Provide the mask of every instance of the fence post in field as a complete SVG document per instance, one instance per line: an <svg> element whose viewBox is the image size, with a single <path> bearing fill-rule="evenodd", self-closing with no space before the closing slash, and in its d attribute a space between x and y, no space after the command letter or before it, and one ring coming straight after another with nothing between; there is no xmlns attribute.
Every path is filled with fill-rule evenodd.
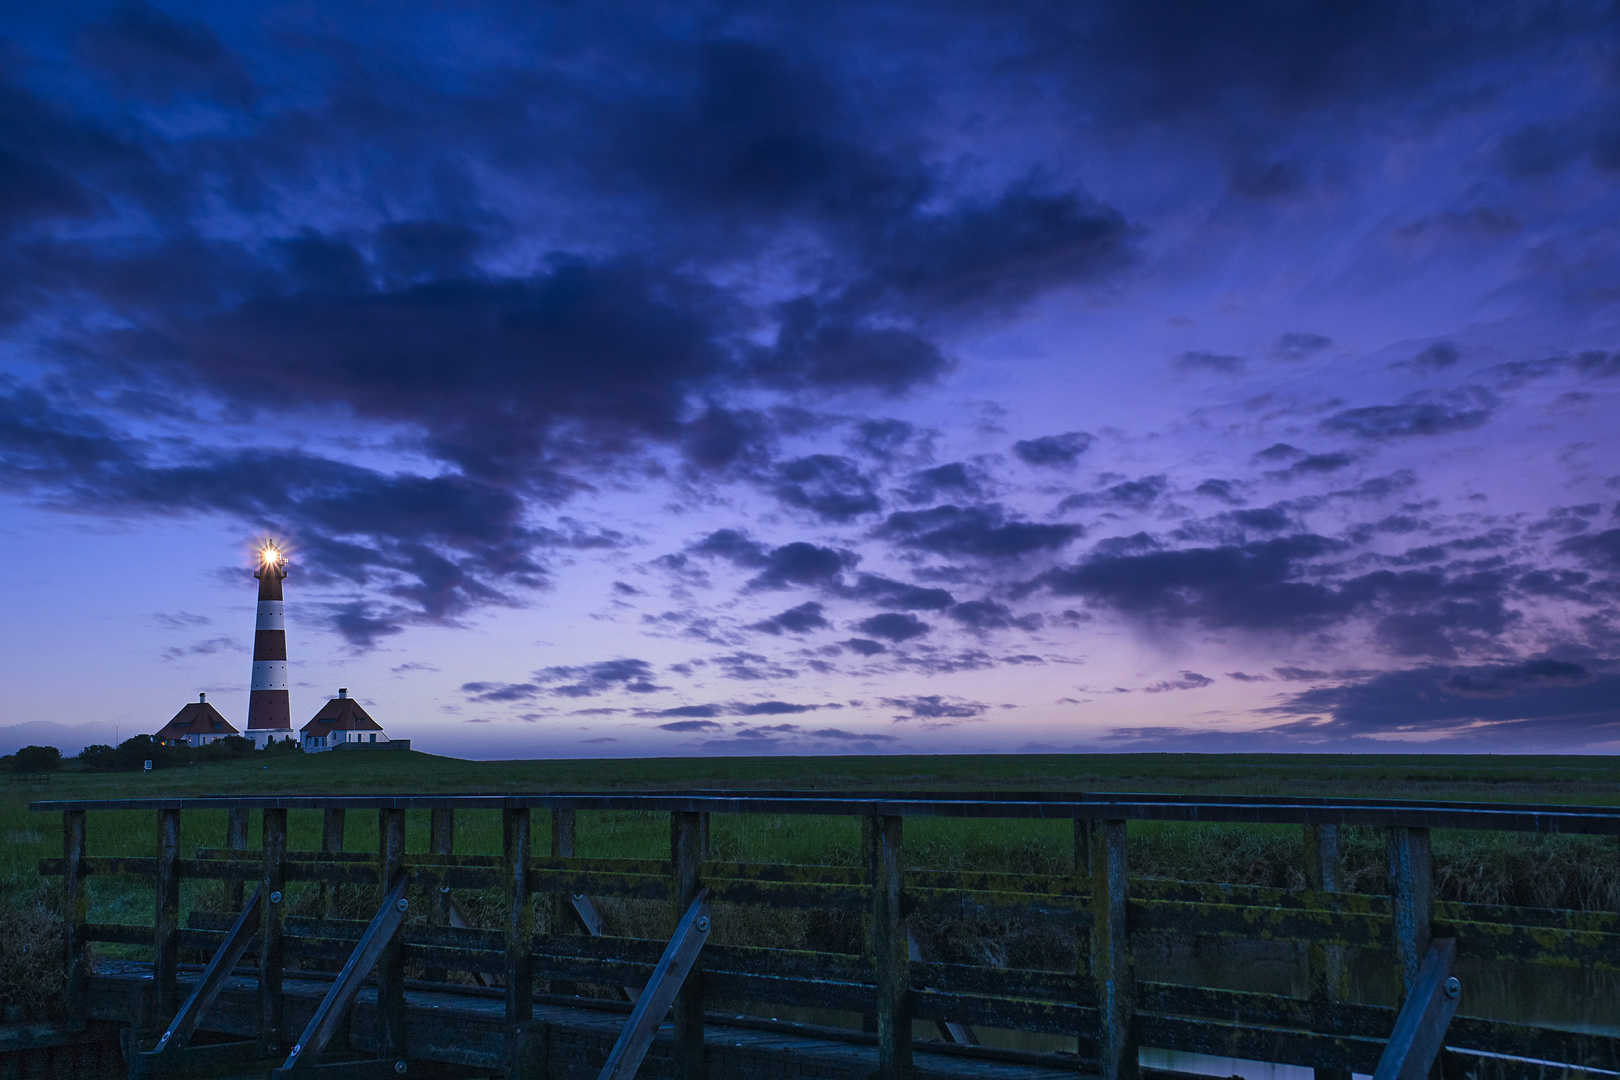
<svg viewBox="0 0 1620 1080"><path fill-rule="evenodd" d="M1088 905L1096 889L1091 860L1091 850L1096 823L1088 818L1076 817L1073 821L1073 845L1074 857L1071 889L1078 896L1084 892ZM1079 999L1074 1004L1084 1008L1090 995L1086 988L1091 984L1091 947L1089 926L1077 925L1074 931L1073 940L1077 995ZM1083 1024L1077 1032L1077 1052L1081 1058L1090 1057L1087 1051L1096 1041L1093 1032Z"/></svg>
<svg viewBox="0 0 1620 1080"><path fill-rule="evenodd" d="M691 812L674 812L671 816L671 849L673 920L676 924L696 899L701 887L701 870L707 814ZM698 961L685 979L674 1002L673 1015L677 1080L703 1080L706 1068L704 1053L704 1026L701 967Z"/></svg>
<svg viewBox="0 0 1620 1080"><path fill-rule="evenodd" d="M1432 912L1432 867L1430 851L1430 831L1426 828L1395 827L1388 830L1387 849L1393 917L1394 949L1402 978L1403 992L1409 991L1416 980L1430 947Z"/></svg>
<svg viewBox="0 0 1620 1080"><path fill-rule="evenodd" d="M84 880L82 863L86 853L86 812L82 810L69 810L63 812L63 847L64 869L63 896L63 937L67 1022L74 1027L82 1025L85 1015L85 985L87 972L84 931L87 913L87 893Z"/></svg>
<svg viewBox="0 0 1620 1080"><path fill-rule="evenodd" d="M506 1020L508 1025L523 1024L532 1017L532 948L533 920L528 877L531 854L531 812L528 808L503 809L503 858L502 867L506 896L505 954Z"/></svg>
<svg viewBox="0 0 1620 1080"><path fill-rule="evenodd" d="M1139 1074L1138 1055L1134 1027L1135 992L1133 963L1128 926L1128 895L1127 822L1119 819L1095 823L1091 843L1091 965L1099 1015L1099 1041L1100 1075L1103 1080L1136 1080Z"/></svg>
<svg viewBox="0 0 1620 1080"><path fill-rule="evenodd" d="M429 849L435 856L452 856L454 851L454 811L449 809L431 809L430 813L429 834ZM429 916L430 923L437 926L448 926L450 922L450 899L448 886L442 884L433 888ZM424 973L427 980L443 982L448 980L448 971L442 968L429 969Z"/></svg>
<svg viewBox="0 0 1620 1080"><path fill-rule="evenodd" d="M329 854L342 852L344 848L346 818L344 809L327 809L323 811L322 830L322 852ZM324 919L335 919L338 914L339 883L335 882L323 882L321 886L322 900L322 914Z"/></svg>
<svg viewBox="0 0 1620 1080"><path fill-rule="evenodd" d="M259 976L261 1009L259 1038L261 1056L270 1057L279 1055L282 1043L284 946L282 928L282 913L284 905L287 809L265 808L262 817L264 874L262 900L265 907L261 918L262 942L259 952L260 968Z"/></svg>
<svg viewBox="0 0 1620 1080"><path fill-rule="evenodd" d="M873 947L876 963L876 1004L879 1050L878 1080L911 1080L913 1065L910 996L910 955L903 903L903 869L902 856L903 818L899 816L876 816L871 824L873 838L871 876L873 887Z"/></svg>
<svg viewBox="0 0 1620 1080"><path fill-rule="evenodd" d="M576 815L573 809L555 808L550 811L550 856L554 859L574 858L576 853ZM565 934L573 932L575 920L569 891L565 888L552 892L549 909L549 929L551 934ZM564 995L576 994L579 990L573 981L553 980L549 983L549 992Z"/></svg>
<svg viewBox="0 0 1620 1080"><path fill-rule="evenodd" d="M226 847L233 852L245 852L248 848L249 815L247 809L237 809L227 810L226 837ZM232 912L240 914L245 902L245 880L236 878L229 881L226 886L226 909ZM232 858L240 858L234 854Z"/></svg>
<svg viewBox="0 0 1620 1080"><path fill-rule="evenodd" d="M1305 825L1304 831L1305 871L1307 888L1316 892L1339 892L1343 890L1342 860L1339 827L1335 825ZM1324 945L1312 940L1308 950L1308 971L1311 998L1316 1001L1339 1002L1347 1000L1346 949L1342 946ZM1344 1068L1317 1066L1314 1080L1351 1080L1352 1071Z"/></svg>
<svg viewBox="0 0 1620 1080"><path fill-rule="evenodd" d="M405 963L403 942L396 933L379 958L376 967L378 982L377 998L381 1023L381 1055L386 1058L404 1058L406 1050L406 1037L404 981ZM388 895L405 873L405 811L401 809L381 809L379 813L379 901Z"/></svg>
<svg viewBox="0 0 1620 1080"><path fill-rule="evenodd" d="M155 880L155 906L153 951L152 1023L165 1026L176 1010L176 992L178 972L180 813L177 809L161 809L158 813L158 843Z"/></svg>

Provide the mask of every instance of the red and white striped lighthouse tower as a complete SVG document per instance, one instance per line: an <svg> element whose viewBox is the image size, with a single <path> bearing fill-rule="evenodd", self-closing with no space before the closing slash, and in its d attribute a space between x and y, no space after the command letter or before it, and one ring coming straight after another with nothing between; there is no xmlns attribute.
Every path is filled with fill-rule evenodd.
<svg viewBox="0 0 1620 1080"><path fill-rule="evenodd" d="M283 579L287 576L286 557L272 544L268 544L260 551L260 566L254 575L259 581L257 610L248 718L245 735L261 750L272 740L292 738L288 684L286 639L283 611Z"/></svg>

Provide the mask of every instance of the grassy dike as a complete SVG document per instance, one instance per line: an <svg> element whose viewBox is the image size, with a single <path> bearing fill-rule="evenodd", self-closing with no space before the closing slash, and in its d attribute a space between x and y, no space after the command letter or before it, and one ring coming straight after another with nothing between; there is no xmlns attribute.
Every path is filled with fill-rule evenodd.
<svg viewBox="0 0 1620 1080"><path fill-rule="evenodd" d="M49 1015L60 994L55 889L36 875L38 858L60 854L60 818L26 810L30 800L216 794L512 793L568 790L705 788L1074 790L1447 799L1620 805L1620 758L1276 755L1049 755L715 758L473 762L412 752L303 755L203 764L144 773L59 772L48 784L0 784L0 1005L27 1005L30 1015ZM1614 838L1442 832L1435 834L1436 889L1442 898L1585 909L1620 908L1620 844ZM1303 845L1299 828L1135 823L1130 834L1133 871L1146 875L1284 886L1303 885ZM1071 830L1062 822L918 820L907 825L907 863L919 867L1067 872L1072 856ZM710 837L716 859L844 864L857 861L858 825L840 818L716 816ZM719 936L750 943L853 948L858 928L807 913L736 911L716 917ZM922 928L939 956L1034 965L1051 945L1034 926L944 924ZM579 815L579 852L586 857L667 857L668 822L657 814L592 812ZM150 812L90 814L91 854L152 854L157 832ZM92 921L150 923L151 892L133 880L91 879ZM1383 888L1382 837L1372 830L1349 830L1345 839L1348 887L1371 892ZM495 853L501 844L496 812L464 812L457 819L457 850ZM659 934L667 915L658 905L608 904L616 932ZM182 851L223 842L224 813L183 815ZM318 848L320 813L293 811L289 820L291 848ZM375 849L376 816L351 814L346 845L352 850ZM420 852L427 844L427 812L408 814L407 847ZM215 907L217 885L188 883L182 904ZM469 914L497 920L493 897L467 896ZM289 898L294 912L314 906L314 889L294 887ZM352 917L368 917L363 890L351 890Z"/></svg>

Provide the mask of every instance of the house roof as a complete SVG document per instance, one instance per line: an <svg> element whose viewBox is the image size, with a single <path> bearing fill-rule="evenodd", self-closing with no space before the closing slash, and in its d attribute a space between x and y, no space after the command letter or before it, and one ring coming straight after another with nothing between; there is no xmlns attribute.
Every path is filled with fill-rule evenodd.
<svg viewBox="0 0 1620 1080"><path fill-rule="evenodd" d="M321 736L334 731L383 731L382 727L367 714L354 698L344 696L329 700L315 716L303 726L300 733L306 736Z"/></svg>
<svg viewBox="0 0 1620 1080"><path fill-rule="evenodd" d="M223 736L239 734L239 730L227 720L208 702L188 702L153 738L166 741L177 741L191 735Z"/></svg>

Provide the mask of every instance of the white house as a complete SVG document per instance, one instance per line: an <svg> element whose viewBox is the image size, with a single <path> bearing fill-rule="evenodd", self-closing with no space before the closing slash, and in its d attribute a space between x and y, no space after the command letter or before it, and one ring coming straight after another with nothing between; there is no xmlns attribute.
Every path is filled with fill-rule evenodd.
<svg viewBox="0 0 1620 1080"><path fill-rule="evenodd" d="M338 748L346 744L387 744L390 740L380 725L368 715L355 699L349 697L347 688L339 688L336 698L330 700L300 731L300 745L305 752L321 752Z"/></svg>
<svg viewBox="0 0 1620 1080"><path fill-rule="evenodd" d="M206 694L199 694L198 701L186 704L153 738L160 743L173 744L182 744L199 747L225 737L240 734L239 730L223 717L206 699Z"/></svg>

